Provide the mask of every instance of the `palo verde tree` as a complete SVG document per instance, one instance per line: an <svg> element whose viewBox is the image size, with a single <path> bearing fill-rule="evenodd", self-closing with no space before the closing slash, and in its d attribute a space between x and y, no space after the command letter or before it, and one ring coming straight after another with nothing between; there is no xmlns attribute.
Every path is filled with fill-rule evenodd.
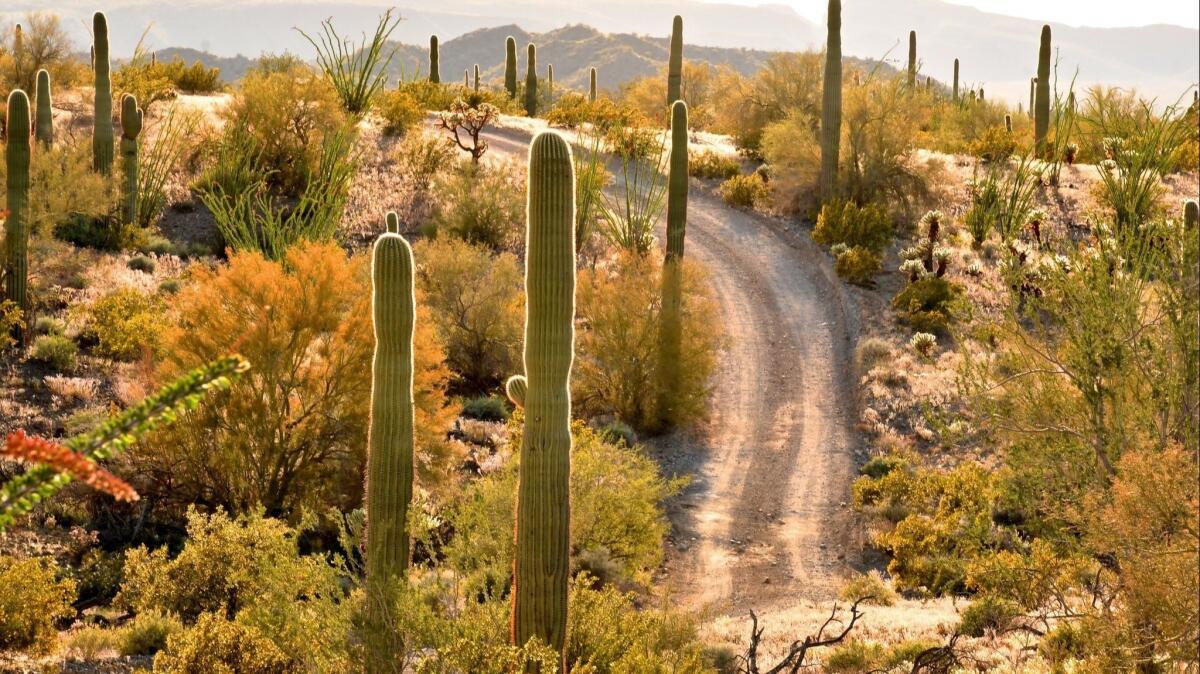
<svg viewBox="0 0 1200 674"><path fill-rule="evenodd" d="M569 382L574 352L575 284L575 191L572 155L568 143L555 132L543 132L534 139L529 151L527 221L525 375L506 386L524 407L524 422L518 476L512 626L512 641L519 647L536 638L563 655L566 642L570 536L570 510L571 398Z"/></svg>

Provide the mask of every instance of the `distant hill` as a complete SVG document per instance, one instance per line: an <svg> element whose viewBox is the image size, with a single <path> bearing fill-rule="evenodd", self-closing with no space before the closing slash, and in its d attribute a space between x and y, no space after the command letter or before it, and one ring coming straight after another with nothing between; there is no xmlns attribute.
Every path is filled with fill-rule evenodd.
<svg viewBox="0 0 1200 674"><path fill-rule="evenodd" d="M742 57L727 55L733 67L742 67L770 50L820 49L826 30L782 3L749 6L690 0L456 0L452 5L396 3L392 0L113 0L108 11L114 55L127 56L148 24L150 46L190 47L223 56L289 51L311 58L311 47L293 27L315 30L329 16L342 33L355 37L371 29L384 7L396 7L404 19L392 38L411 45L426 45L429 35L436 32L446 46L445 59L457 58L449 48L451 40L485 29L516 24L546 40L563 26L585 25L630 41L628 51L613 45L600 66L611 75L634 72L642 59L654 57L650 47L635 44L643 34L660 43L667 36L674 13L685 17L685 38L690 57L701 58L702 46L755 50ZM943 81L950 77L953 58L960 58L965 81L986 87L989 96L1017 102L1027 97L1028 80L1035 68L1041 22L986 12L940 0L855 0L843 3L843 54L872 59L887 57L895 63L904 58L908 30L916 29L923 72ZM1164 25L1101 29L1052 24L1062 79L1069 79L1078 67L1080 86L1096 82L1137 89L1150 95L1173 99L1200 79L1200 30ZM89 40L86 30L95 0L4 0L0 20L52 5L64 18L64 25L81 46ZM458 61L443 63L444 76L476 61L493 68L503 53L501 44ZM571 50L551 51L551 44L538 44L565 78Z"/></svg>

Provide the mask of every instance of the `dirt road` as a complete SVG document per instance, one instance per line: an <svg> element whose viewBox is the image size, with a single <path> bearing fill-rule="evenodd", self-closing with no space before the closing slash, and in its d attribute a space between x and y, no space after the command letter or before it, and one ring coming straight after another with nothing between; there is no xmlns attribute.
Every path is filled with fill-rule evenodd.
<svg viewBox="0 0 1200 674"><path fill-rule="evenodd" d="M852 313L847 310L840 283L829 276L827 259L806 236L787 232L776 220L729 208L695 181L689 199L686 253L708 267L730 343L716 374L711 420L702 428L655 441L666 471L693 475L691 486L670 508L674 526L661 585L676 603L719 611L778 608L800 598L821 600L835 597L842 575L857 561L857 530L849 503L849 487L854 475L852 377L849 362ZM528 134L518 130L502 130L486 134L493 153L521 156L526 150Z"/></svg>

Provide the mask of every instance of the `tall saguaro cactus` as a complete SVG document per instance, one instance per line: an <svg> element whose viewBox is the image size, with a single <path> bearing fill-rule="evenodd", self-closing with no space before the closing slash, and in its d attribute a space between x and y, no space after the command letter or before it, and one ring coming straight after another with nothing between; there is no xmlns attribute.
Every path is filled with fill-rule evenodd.
<svg viewBox="0 0 1200 674"><path fill-rule="evenodd" d="M93 170L104 175L110 175L114 156L113 102L111 84L107 20L103 13L95 12L93 19L93 29L94 41L92 57L95 85L93 133Z"/></svg>
<svg viewBox="0 0 1200 674"><path fill-rule="evenodd" d="M1050 115L1050 89L1051 29L1049 25L1043 25L1041 33L1038 63L1035 106L1034 115L1034 136L1037 155L1041 158L1046 158L1047 137Z"/></svg>
<svg viewBox="0 0 1200 674"><path fill-rule="evenodd" d="M429 56L429 81L436 84L440 82L440 61L439 44L437 35L431 35L430 39Z"/></svg>
<svg viewBox="0 0 1200 674"><path fill-rule="evenodd" d="M552 64L547 64L547 88L548 100L553 100L554 72Z"/></svg>
<svg viewBox="0 0 1200 674"><path fill-rule="evenodd" d="M589 102L595 102L597 95L597 71L595 67L591 67L589 74Z"/></svg>
<svg viewBox="0 0 1200 674"><path fill-rule="evenodd" d="M1188 200L1184 206L1184 219L1185 229L1189 231L1195 229L1200 218L1200 209L1196 201Z"/></svg>
<svg viewBox="0 0 1200 674"><path fill-rule="evenodd" d="M681 16L676 15L673 20L672 31L669 46L668 78L667 87L667 105L671 106L682 97L682 72L683 50L683 24Z"/></svg>
<svg viewBox="0 0 1200 674"><path fill-rule="evenodd" d="M27 285L28 267L27 249L29 234L28 207L29 177L31 156L30 137L31 133L30 104L27 94L19 88L10 93L7 104L7 144L5 149L6 171L6 191L8 215L5 224L5 298L23 309L28 307Z"/></svg>
<svg viewBox="0 0 1200 674"><path fill-rule="evenodd" d="M407 526L408 511L413 492L414 468L413 338L415 325L414 265L410 245L397 233L398 220L393 212L386 217L387 229L374 243L372 269L372 310L375 340L372 375L366 487L367 526L366 533L366 564L369 615L374 629L385 624L388 590L395 580L406 575L410 556L410 542Z"/></svg>
<svg viewBox="0 0 1200 674"><path fill-rule="evenodd" d="M842 91L841 41L840 37L841 21L841 0L829 0L827 18L827 44L824 73L822 119L821 126L821 192L826 201L835 194L840 148L840 139Z"/></svg>
<svg viewBox="0 0 1200 674"><path fill-rule="evenodd" d="M522 646L535 637L563 654L566 639L569 564L571 413L569 379L574 349L575 255L574 228L575 190L572 157L568 143L555 132L541 132L530 145L528 176L526 288L524 427L520 458L517 495L512 630L513 644Z"/></svg>
<svg viewBox="0 0 1200 674"><path fill-rule="evenodd" d="M138 137L142 129L143 121L143 112L138 106L136 98L131 94L125 94L122 98L121 116L122 134L120 142L120 153L122 164L124 183L124 216L127 223L138 223L138 189L139 169L138 158L139 150Z"/></svg>
<svg viewBox="0 0 1200 674"><path fill-rule="evenodd" d="M536 48L532 41L527 48L527 68L525 84L525 109L528 116L532 118L536 116L537 112L537 93Z"/></svg>
<svg viewBox="0 0 1200 674"><path fill-rule="evenodd" d="M953 78L952 101L957 102L959 98L959 74L960 66L959 59L955 58L953 64Z"/></svg>
<svg viewBox="0 0 1200 674"><path fill-rule="evenodd" d="M506 40L506 55L504 76L505 80L505 88L510 98L516 98L518 92L517 85L517 51L515 38L508 36Z"/></svg>
<svg viewBox="0 0 1200 674"><path fill-rule="evenodd" d="M910 87L915 86L917 69L917 39L915 29L909 32L908 51L907 76L907 82Z"/></svg>
<svg viewBox="0 0 1200 674"><path fill-rule="evenodd" d="M656 414L659 424L665 428L675 420L674 405L679 387L682 332L682 262L684 254L687 214L688 188L688 111L686 103L680 99L671 106L671 150L669 164L667 206L667 246L662 272L661 300L662 308L658 349L659 385Z"/></svg>
<svg viewBox="0 0 1200 674"><path fill-rule="evenodd" d="M479 92L480 88L480 68L478 64L473 65L473 88L475 92Z"/></svg>
<svg viewBox="0 0 1200 674"><path fill-rule="evenodd" d="M50 147L53 143L52 93L49 73L44 69L37 71L35 98L36 121L35 128L35 137L43 147Z"/></svg>
<svg viewBox="0 0 1200 674"><path fill-rule="evenodd" d="M1030 89L1028 113L1030 118L1033 119L1035 112L1036 92L1037 78L1033 76L1030 80Z"/></svg>

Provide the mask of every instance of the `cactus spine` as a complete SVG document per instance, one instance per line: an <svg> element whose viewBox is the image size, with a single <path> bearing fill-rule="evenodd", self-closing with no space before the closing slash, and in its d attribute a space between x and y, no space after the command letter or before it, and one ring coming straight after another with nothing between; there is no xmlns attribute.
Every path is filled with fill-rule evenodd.
<svg viewBox="0 0 1200 674"><path fill-rule="evenodd" d="M473 88L476 93L480 91L480 69L478 64L475 64L473 68Z"/></svg>
<svg viewBox="0 0 1200 674"><path fill-rule="evenodd" d="M35 137L45 147L50 147L53 142L52 95L49 74L44 68L37 72L35 98L36 118Z"/></svg>
<svg viewBox="0 0 1200 674"><path fill-rule="evenodd" d="M505 78L505 87L510 98L516 98L518 92L517 87L517 56L515 39L510 35L506 40L506 55L504 76Z"/></svg>
<svg viewBox="0 0 1200 674"><path fill-rule="evenodd" d="M125 94L122 99L121 116L122 133L120 145L124 183L124 210L125 222L135 225L138 221L138 137L142 129L143 115L142 110L138 108L136 98L130 94Z"/></svg>
<svg viewBox="0 0 1200 674"><path fill-rule="evenodd" d="M95 89L93 139L93 170L106 176L111 174L114 155L113 105L111 85L107 20L102 12L96 12L93 18L93 28L94 42L92 58L95 82Z"/></svg>
<svg viewBox="0 0 1200 674"><path fill-rule="evenodd" d="M372 268L372 310L375 341L372 374L366 488L367 525L366 550L368 613L372 631L386 628L389 591L397 578L405 576L409 564L410 544L407 528L408 509L412 498L414 473L413 338L415 325L414 265L410 246L393 228L398 229L398 220L393 212L386 217L387 232L379 236L374 245Z"/></svg>
<svg viewBox="0 0 1200 674"><path fill-rule="evenodd" d="M429 57L429 81L436 84L440 83L440 66L438 36L432 34L430 38Z"/></svg>
<svg viewBox="0 0 1200 674"><path fill-rule="evenodd" d="M670 37L667 91L667 105L671 106L682 97L683 25L681 16L676 15L673 20L672 32Z"/></svg>
<svg viewBox="0 0 1200 674"><path fill-rule="evenodd" d="M908 50L907 77L907 82L910 87L914 86L916 81L917 67L917 40L915 31L910 31L909 35Z"/></svg>
<svg viewBox="0 0 1200 674"><path fill-rule="evenodd" d="M27 287L28 265L27 248L29 235L28 206L29 177L31 156L30 137L31 124L29 99L24 91L17 89L10 93L7 104L7 142L5 151L6 169L6 189L8 214L5 224L5 299L10 300L22 309L28 308Z"/></svg>
<svg viewBox="0 0 1200 674"><path fill-rule="evenodd" d="M597 71L595 67L591 67L589 74L589 102L595 102L597 95Z"/></svg>
<svg viewBox="0 0 1200 674"><path fill-rule="evenodd" d="M541 132L532 142L529 155L527 217L525 362L526 376L524 427L519 466L512 624L512 642L519 646L536 637L563 654L566 637L569 563L571 412L569 381L574 345L575 251L575 188L571 151L565 139L553 132Z"/></svg>
<svg viewBox="0 0 1200 674"><path fill-rule="evenodd" d="M824 74L821 137L821 188L823 197L827 200L833 196L836 186L840 148L840 137L842 94L841 42L840 38L841 18L841 0L828 0L827 25L828 32Z"/></svg>
<svg viewBox="0 0 1200 674"><path fill-rule="evenodd" d="M1036 94L1034 116L1035 125L1034 138L1038 158L1045 158L1047 149L1047 135L1049 126L1050 110L1050 86L1049 88L1051 49L1051 30L1048 25L1044 25L1041 32L1037 75Z"/></svg>
<svg viewBox="0 0 1200 674"><path fill-rule="evenodd" d="M659 424L665 428L674 422L673 404L679 387L682 328L682 261L684 256L688 193L688 111L686 103L680 99L671 106L671 150L669 164L667 206L667 243L662 275L661 297L662 313L659 336L658 353L659 387L656 413Z"/></svg>
<svg viewBox="0 0 1200 674"><path fill-rule="evenodd" d="M955 58L953 65L953 80L952 101L957 102L959 98L959 70L960 68L959 59Z"/></svg>
<svg viewBox="0 0 1200 674"><path fill-rule="evenodd" d="M525 109L528 116L532 118L536 116L537 112L537 85L536 62L536 48L533 43L529 43L527 50L527 68L525 86Z"/></svg>

